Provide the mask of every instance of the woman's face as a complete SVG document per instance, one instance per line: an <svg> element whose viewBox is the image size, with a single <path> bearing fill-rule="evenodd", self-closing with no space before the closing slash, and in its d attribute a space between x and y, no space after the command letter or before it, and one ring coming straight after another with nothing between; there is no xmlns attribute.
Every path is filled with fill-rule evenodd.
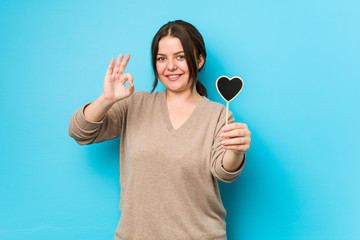
<svg viewBox="0 0 360 240"><path fill-rule="evenodd" d="M158 49L156 64L156 68L158 73L159 79L162 83L169 91L180 92L188 90L192 84L189 81L189 72L187 63L185 57L184 51L181 43L179 39L175 37L167 36L160 39Z"/></svg>

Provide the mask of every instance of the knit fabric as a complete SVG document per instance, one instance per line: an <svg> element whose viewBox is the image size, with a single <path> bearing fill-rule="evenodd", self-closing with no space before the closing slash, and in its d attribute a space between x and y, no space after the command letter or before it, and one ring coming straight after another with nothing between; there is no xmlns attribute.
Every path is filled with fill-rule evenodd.
<svg viewBox="0 0 360 240"><path fill-rule="evenodd" d="M178 128L174 130L169 117L166 102L166 89L155 93L141 92L135 92L129 97L114 104L105 116L100 122L92 122L86 119L83 113L85 107L77 109L70 121L69 134L80 144L90 144L100 142L120 136L120 179L121 193L120 206L121 216L114 239L131 240L202 239L226 239L226 225L225 221L226 211L222 203L217 180L232 182L238 177L244 165L245 160L237 172L227 172L222 165L222 161L225 151L222 146L220 136L221 130L225 123L226 109L223 105L211 101L204 96L186 122ZM235 121L230 111L229 118L229 123Z"/></svg>

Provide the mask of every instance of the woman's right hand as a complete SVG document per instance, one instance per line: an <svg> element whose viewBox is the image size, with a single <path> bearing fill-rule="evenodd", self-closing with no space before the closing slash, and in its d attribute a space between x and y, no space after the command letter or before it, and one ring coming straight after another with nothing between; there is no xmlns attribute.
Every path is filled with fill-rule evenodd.
<svg viewBox="0 0 360 240"><path fill-rule="evenodd" d="M133 76L129 73L123 74L124 71L128 63L130 58L128 53L123 60L124 55L120 54L114 66L115 59L113 57L108 67L104 81L103 97L106 101L110 103L114 103L125 98L129 97L134 91ZM125 86L125 81L128 81L129 86L127 89Z"/></svg>

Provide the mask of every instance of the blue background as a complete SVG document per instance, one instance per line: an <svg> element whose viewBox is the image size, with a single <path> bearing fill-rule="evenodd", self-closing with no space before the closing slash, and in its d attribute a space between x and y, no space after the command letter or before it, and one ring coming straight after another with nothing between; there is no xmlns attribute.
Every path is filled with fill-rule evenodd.
<svg viewBox="0 0 360 240"><path fill-rule="evenodd" d="M109 61L120 53L131 53L131 59L127 69L134 76L136 90L150 91L153 77L150 62L150 45L153 36L160 26L170 20L182 19L193 23L204 36L208 53L205 70L199 77L208 89L210 99L225 104L216 91L215 80L220 75L241 76L245 83L243 91L229 106L237 121L247 123L252 133L252 142L243 174L233 183L220 185L224 204L228 212L227 225L229 239L360 239L360 153L359 149L360 119L359 107L360 69L360 2L355 0L235 1L196 1L192 0L172 1L95 1L73 0L35 1L1 0L0 5L0 105L1 118L0 185L0 239L112 239L120 216L118 205L120 200L118 149L119 139L89 146L79 146L68 135L68 124L73 111L101 95L103 81Z"/></svg>

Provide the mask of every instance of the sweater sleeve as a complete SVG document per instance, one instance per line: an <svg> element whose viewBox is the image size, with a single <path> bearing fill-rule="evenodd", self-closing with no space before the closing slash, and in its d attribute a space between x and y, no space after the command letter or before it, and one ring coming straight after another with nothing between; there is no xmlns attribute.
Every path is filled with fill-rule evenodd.
<svg viewBox="0 0 360 240"><path fill-rule="evenodd" d="M82 145L96 143L115 138L120 136L123 128L125 127L125 121L128 107L131 96L114 104L109 110L101 121L97 122L93 122L87 119L84 115L84 110L90 103L86 104L84 107L77 109L73 115L70 120L69 129L69 133L70 137L74 138L76 142Z"/></svg>
<svg viewBox="0 0 360 240"><path fill-rule="evenodd" d="M225 126L226 122L225 123L226 113L226 108L222 108L218 121L214 135L214 139L212 148L211 157L211 171L213 176L219 180L229 183L235 181L236 179L240 174L244 166L245 160L245 156L242 164L238 170L234 172L230 172L224 169L222 162L224 155L227 150L224 149L221 143L222 139L223 140L220 136L222 128ZM228 122L229 124L234 122L234 118L231 112L229 110L229 115Z"/></svg>

